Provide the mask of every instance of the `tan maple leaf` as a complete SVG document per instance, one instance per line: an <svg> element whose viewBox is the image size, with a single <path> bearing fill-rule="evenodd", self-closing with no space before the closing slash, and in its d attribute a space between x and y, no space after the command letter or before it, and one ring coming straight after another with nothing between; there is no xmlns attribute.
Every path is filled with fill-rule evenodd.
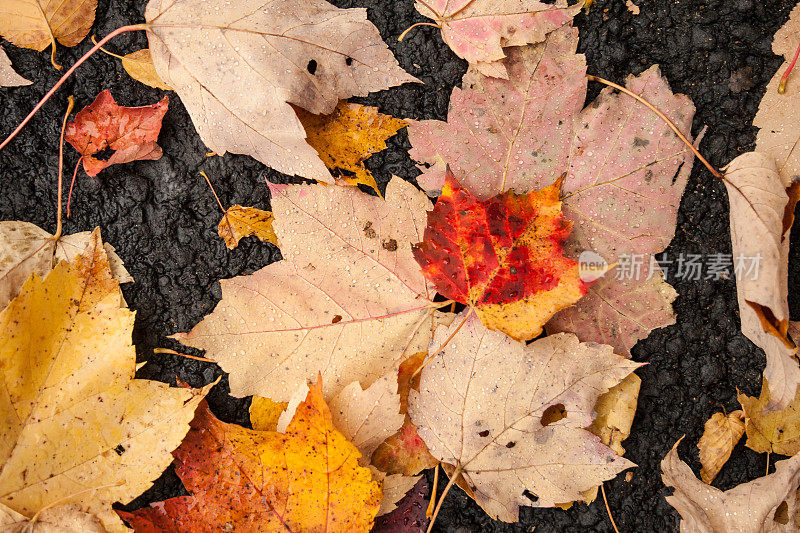
<svg viewBox="0 0 800 533"><path fill-rule="evenodd" d="M705 423L704 431L697 445L699 452L699 458L702 465L701 478L705 483L711 483L729 458L735 446L741 438L745 430L744 414L741 409L728 414L716 413Z"/></svg>
<svg viewBox="0 0 800 533"><path fill-rule="evenodd" d="M0 47L0 87L12 87L30 85L32 82L22 77L13 69L11 61L2 47Z"/></svg>
<svg viewBox="0 0 800 533"><path fill-rule="evenodd" d="M625 452L622 443L630 434L631 429L638 403L638 397L641 384L641 379L635 374L631 373L599 398L594 409L598 415L588 429L601 438L602 442L612 448L621 457Z"/></svg>
<svg viewBox="0 0 800 533"><path fill-rule="evenodd" d="M44 509L33 518L29 519L5 505L0 504L0 525L5 533L106 533L106 529L102 526L97 518L81 511L76 506L67 504Z"/></svg>
<svg viewBox="0 0 800 533"><path fill-rule="evenodd" d="M770 395L772 389L766 377L762 383L761 395L757 398L748 396L742 393L738 393L738 399L743 408L745 417L744 428L747 434L746 446L757 452L762 453L776 453L789 456L793 456L800 452L800 387L791 402L785 408L774 410L768 410L768 406L772 403Z"/></svg>

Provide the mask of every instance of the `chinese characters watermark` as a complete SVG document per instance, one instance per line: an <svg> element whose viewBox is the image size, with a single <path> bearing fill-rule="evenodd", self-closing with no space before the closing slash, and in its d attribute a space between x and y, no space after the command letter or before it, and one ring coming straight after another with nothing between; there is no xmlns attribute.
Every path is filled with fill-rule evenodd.
<svg viewBox="0 0 800 533"><path fill-rule="evenodd" d="M738 279L757 280L761 261L761 255L749 256L717 253L705 255L700 254L682 253L671 259L665 253L659 260L649 254L621 254L615 264L610 265L597 253L585 250L579 257L579 274L583 281L590 282L607 275L619 280L650 280L660 267L666 277L691 281L728 279L732 274Z"/></svg>

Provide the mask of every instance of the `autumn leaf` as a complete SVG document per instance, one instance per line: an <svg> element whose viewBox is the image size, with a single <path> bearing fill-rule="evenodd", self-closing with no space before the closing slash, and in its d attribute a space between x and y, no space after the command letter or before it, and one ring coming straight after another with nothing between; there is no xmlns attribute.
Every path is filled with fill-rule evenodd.
<svg viewBox="0 0 800 533"><path fill-rule="evenodd" d="M559 334L539 339L528 345L515 341L501 333L487 330L475 316L470 316L457 332L462 320L457 319L450 328L439 327L431 346L441 346L451 334L453 338L423 370L419 393L413 390L409 393L409 413L434 457L456 468L455 474L463 476L479 505L492 517L508 522L518 522L519 506L549 507L582 498L582 493L634 464L615 453L585 428L592 424L596 400L640 365L613 354L610 347L593 344L581 344L573 334Z"/></svg>
<svg viewBox="0 0 800 533"><path fill-rule="evenodd" d="M430 487L425 477L421 477L410 491L399 501L395 510L376 519L372 533L421 533L425 531L429 522L426 513L430 496Z"/></svg>
<svg viewBox="0 0 800 533"><path fill-rule="evenodd" d="M665 498L682 516L680 530L687 532L730 533L790 533L798 530L800 523L796 523L794 516L798 508L797 490L800 483L800 455L787 460L776 462L774 473L737 486L730 490L723 492L697 479L687 464L680 460L677 450L680 439L661 462L663 483L675 489L674 494ZM780 518L781 510L789 512L784 517Z"/></svg>
<svg viewBox="0 0 800 533"><path fill-rule="evenodd" d="M126 530L110 507L114 501L128 502L148 488L171 462L169 452L181 442L196 407L207 391L172 388L163 383L134 378L136 356L131 341L134 313L120 305L122 296L117 282L112 275L98 230L94 231L86 251L70 263L61 262L43 279L34 274L25 283L20 293L0 314L0 383L3 387L0 402L4 431L0 452L0 502L28 519L46 507L68 500L81 511L97 516L108 531Z"/></svg>
<svg viewBox="0 0 800 533"><path fill-rule="evenodd" d="M277 245L277 238L272 227L273 216L271 212L251 207L244 207L240 205L234 205L225 212L218 226L218 234L225 242L228 249L234 249L242 238L254 235L264 242L270 242Z"/></svg>
<svg viewBox="0 0 800 533"><path fill-rule="evenodd" d="M12 64L6 53L2 47L0 47L0 87L13 87L30 85L32 82L22 77L13 69Z"/></svg>
<svg viewBox="0 0 800 533"><path fill-rule="evenodd" d="M80 511L75 505L61 505L45 509L34 519L29 519L0 503L0 525L5 533L107 533L95 516Z"/></svg>
<svg viewBox="0 0 800 533"><path fill-rule="evenodd" d="M155 70L149 48L144 48L121 57L123 67L132 78L144 84L154 88L165 90L172 90L172 88L161 79Z"/></svg>
<svg viewBox="0 0 800 533"><path fill-rule="evenodd" d="M104 90L97 97L93 103L81 110L67 126L65 138L82 156L83 167L87 174L93 177L108 166L139 160L155 160L161 157L162 151L157 142L163 118L167 110L169 98L165 96L159 103L147 106L135 107L125 107L117 105L109 90ZM108 159L100 159L94 156L108 148L114 151Z"/></svg>
<svg viewBox="0 0 800 533"><path fill-rule="evenodd" d="M745 432L745 422L743 410L738 410L727 414L716 412L705 424L704 431L697 445L699 452L699 458L702 465L701 478L704 483L710 484L714 479L729 458L734 448Z"/></svg>
<svg viewBox="0 0 800 533"><path fill-rule="evenodd" d="M768 411L768 407L771 403L771 388L765 377L759 398L751 397L738 392L738 399L742 406L745 415L744 428L747 434L746 446L757 452L762 453L776 453L789 456L793 456L800 452L800 389L796 394L792 401L783 409Z"/></svg>
<svg viewBox="0 0 800 533"><path fill-rule="evenodd" d="M621 443L629 436L637 407L639 391L641 386L641 379L635 374L631 373L618 384L613 387L599 398L594 408L598 415L588 429L600 438L602 442L615 451L619 456L623 456L625 451Z"/></svg>
<svg viewBox="0 0 800 533"><path fill-rule="evenodd" d="M268 398L257 396L253 396L249 411L251 425L254 430L265 431L277 431L277 427L280 416L287 408L289 402L275 402Z"/></svg>
<svg viewBox="0 0 800 533"><path fill-rule="evenodd" d="M331 114L340 100L417 80L402 70L375 28L366 18L366 9L339 9L322 0L250 0L232 3L219 0L188 0L182 1L150 0L145 11L148 39L155 69L163 81L175 89L189 113L201 138L211 150L221 155L227 152L246 154L281 172L332 183L333 179L315 150L305 141L306 133L290 103L315 114Z"/></svg>
<svg viewBox="0 0 800 533"><path fill-rule="evenodd" d="M163 531L182 532L211 531L224 527L237 531L369 531L378 509L381 496L380 486L372 478L369 470L358 465L359 452L332 424L331 414L322 396L322 384L318 380L298 407L285 433L252 430L218 421L203 402L199 408L184 442L174 453L177 473L191 495L172 498L130 513L119 513L138 532Z"/></svg>
<svg viewBox="0 0 800 533"><path fill-rule="evenodd" d="M548 1L528 0L416 0L415 7L423 16L434 19L441 28L444 42L460 57L464 59L485 75L507 78L508 74L504 65L496 62L505 58L504 47L518 47L543 41L549 32L571 23L572 19L583 7L582 1L570 7L567 0Z"/></svg>
<svg viewBox="0 0 800 533"><path fill-rule="evenodd" d="M406 121L379 113L377 108L341 102L331 115L313 115L299 108L295 109L306 132L308 144L315 149L326 166L332 170L338 169L340 176L336 178L337 183L355 186L360 184L373 188L380 196L380 191L371 172L365 167L364 162L370 155L386 149L385 141L407 125Z"/></svg>
<svg viewBox="0 0 800 533"><path fill-rule="evenodd" d="M539 335L544 324L559 310L573 304L586 293L586 284L580 279L576 262L562 256L562 244L569 234L570 226L563 218L559 198L560 182L541 190L522 195L509 191L481 202L461 185L449 172L442 194L429 215L424 240L414 248L414 256L425 274L443 297L472 306L486 326L501 331L518 340L529 340Z"/></svg>

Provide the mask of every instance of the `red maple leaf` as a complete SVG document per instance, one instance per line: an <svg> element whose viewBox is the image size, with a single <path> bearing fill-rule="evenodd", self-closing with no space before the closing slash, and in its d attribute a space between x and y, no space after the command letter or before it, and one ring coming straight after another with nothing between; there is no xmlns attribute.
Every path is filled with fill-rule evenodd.
<svg viewBox="0 0 800 533"><path fill-rule="evenodd" d="M574 303L586 293L587 285L579 278L577 262L563 256L562 244L569 236L571 225L562 215L559 197L561 180L546 188L521 195L509 191L483 201L479 200L459 183L448 168L444 189L434 208L429 214L423 242L415 246L414 255L424 274L444 297L473 307L487 327L500 330L517 339L530 339L540 334L543 324L557 311Z"/></svg>

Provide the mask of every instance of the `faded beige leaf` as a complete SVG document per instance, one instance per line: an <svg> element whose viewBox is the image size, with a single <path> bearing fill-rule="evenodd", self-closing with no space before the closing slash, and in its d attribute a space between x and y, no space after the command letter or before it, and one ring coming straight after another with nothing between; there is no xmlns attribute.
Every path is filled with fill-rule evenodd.
<svg viewBox="0 0 800 533"><path fill-rule="evenodd" d="M637 406L641 380L636 374L632 373L599 398L594 409L598 415L588 429L597 436L620 456L624 455L625 451L621 444L630 434L631 429Z"/></svg>
<svg viewBox="0 0 800 533"><path fill-rule="evenodd" d="M419 392L411 390L409 394L409 414L433 456L456 469L463 477L478 503L491 517L508 522L518 522L520 506L550 507L582 498L583 493L634 464L618 455L586 429L593 421L595 404L600 396L618 383L640 365L613 354L611 347L594 344L581 344L573 334L559 334L539 339L528 345L513 340L501 333L489 330L473 315L455 332L462 320L458 318L451 327L439 327L431 346L438 347L452 334L452 339L423 370Z"/></svg>
<svg viewBox="0 0 800 533"><path fill-rule="evenodd" d="M21 76L13 69L12 64L6 53L2 47L0 47L0 87L13 87L29 85L33 82L26 79Z"/></svg>
<svg viewBox="0 0 800 533"><path fill-rule="evenodd" d="M73 505L61 505L45 509L39 514L34 522L10 508L0 503L0 525L5 533L103 533L107 531L94 516L83 512Z"/></svg>
<svg viewBox="0 0 800 533"><path fill-rule="evenodd" d="M123 67L132 78L151 87L164 90L172 90L172 88L161 79L155 70L149 48L144 48L121 57Z"/></svg>
<svg viewBox="0 0 800 533"><path fill-rule="evenodd" d="M242 238L254 235L262 241L277 244L277 239L272 226L274 218L271 212L251 207L244 207L240 205L234 205L225 212L218 226L218 234L225 242L228 249L234 249Z"/></svg>
<svg viewBox="0 0 800 533"><path fill-rule="evenodd" d="M744 414L742 410L737 410L726 415L720 412L714 414L705 424L703 433L697 445L699 452L699 458L702 466L701 473L701 479L708 484L712 483L714 479L729 458L734 448L744 433L745 427Z"/></svg>
<svg viewBox="0 0 800 533"><path fill-rule="evenodd" d="M382 482L382 488L383 492L380 509L377 516L381 516L391 512L396 508L399 501L414 487L422 476L406 476L399 474L387 474L372 466L370 468L373 474L373 478Z"/></svg>
<svg viewBox="0 0 800 533"><path fill-rule="evenodd" d="M745 417L745 430L747 434L746 446L757 452L762 453L776 453L789 456L793 456L800 452L800 388L794 398L785 408L770 411L766 409L771 403L770 393L771 389L766 378L762 384L762 389L759 398L751 397L738 392L738 399L744 411Z"/></svg>
<svg viewBox="0 0 800 533"><path fill-rule="evenodd" d="M661 462L663 484L675 489L674 494L665 498L682 516L680 527L681 533L787 533L799 531L800 524L795 521L795 513L798 508L797 490L800 483L800 455L775 463L775 473L765 476L723 492L697 479L687 464L679 459L677 450L680 439ZM787 513L785 522L778 514L778 510L785 507Z"/></svg>
<svg viewBox="0 0 800 533"><path fill-rule="evenodd" d="M220 155L230 152L249 155L281 172L332 183L333 178L316 152L306 141L303 126L289 104L294 104L314 114L330 114L341 100L417 80L402 70L375 28L366 16L366 9L340 9L322 0L241 0L234 2L219 0L150 0L145 11L150 49L155 69L163 81L175 89L186 107L200 136L209 148Z"/></svg>

